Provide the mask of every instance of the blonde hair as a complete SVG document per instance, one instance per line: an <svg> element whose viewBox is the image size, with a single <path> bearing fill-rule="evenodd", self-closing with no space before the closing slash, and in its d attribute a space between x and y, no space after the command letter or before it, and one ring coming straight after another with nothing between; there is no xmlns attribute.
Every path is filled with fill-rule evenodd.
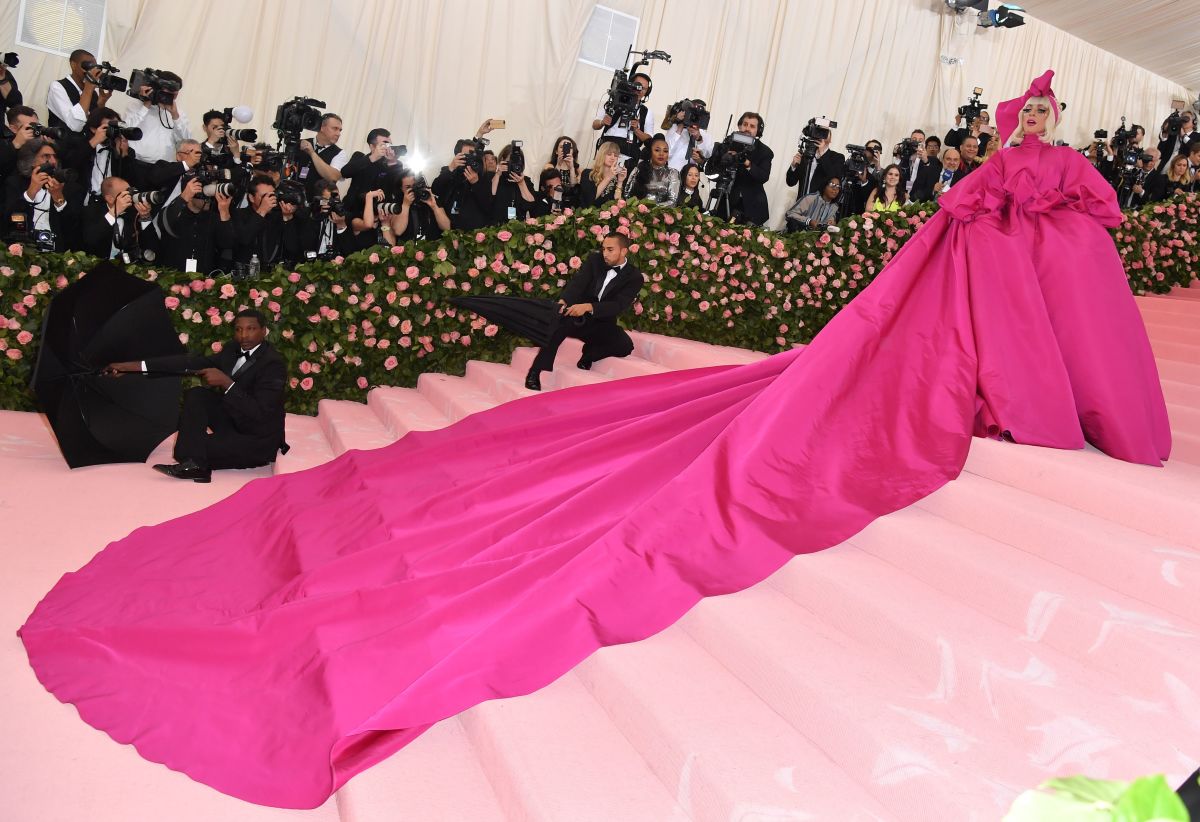
<svg viewBox="0 0 1200 822"><path fill-rule="evenodd" d="M610 154L615 154L620 155L620 148L617 143L610 141L605 141L600 146L597 151L592 168L589 175L594 184L599 185L603 177L605 161L606 157Z"/></svg>
<svg viewBox="0 0 1200 822"><path fill-rule="evenodd" d="M1040 136L1041 141L1048 144L1053 144L1058 118L1062 114L1056 105L1048 97L1032 97L1027 100L1026 104L1044 104L1049 111L1044 131ZM1015 131L1007 138L1006 145L1014 145L1022 141L1025 135L1023 120L1018 112L1018 125ZM1023 111L1025 104L1020 109Z"/></svg>
<svg viewBox="0 0 1200 822"><path fill-rule="evenodd" d="M1179 183L1190 184L1193 178L1191 173L1187 155L1183 154L1177 154L1170 162L1167 167L1167 179L1172 182ZM1175 166L1182 161L1185 166L1182 176L1175 177Z"/></svg>

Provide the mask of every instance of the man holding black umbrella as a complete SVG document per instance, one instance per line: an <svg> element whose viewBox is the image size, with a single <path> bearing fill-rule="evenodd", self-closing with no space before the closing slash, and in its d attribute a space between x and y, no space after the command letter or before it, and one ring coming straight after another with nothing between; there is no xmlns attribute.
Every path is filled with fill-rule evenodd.
<svg viewBox="0 0 1200 822"><path fill-rule="evenodd" d="M113 376L138 372L149 374L186 370L201 377L208 387L194 387L185 392L174 453L177 463L155 465L154 469L173 478L210 483L213 469L257 467L273 462L279 450L288 451L284 436L284 388L287 377L284 359L266 340L268 330L265 316L255 309L240 311L235 317L232 343L226 345L220 353L207 357L183 355L109 364L104 373Z"/></svg>
<svg viewBox="0 0 1200 822"><path fill-rule="evenodd" d="M634 350L632 340L617 323L617 317L631 308L644 284L643 273L627 259L629 239L620 233L604 237L601 252L591 254L579 271L566 285L559 300L558 316L550 327L548 340L540 349L526 378L525 387L541 391L540 371L552 369L557 349L568 336L584 341L582 357L576 366L587 371L595 361L609 357L626 357Z"/></svg>

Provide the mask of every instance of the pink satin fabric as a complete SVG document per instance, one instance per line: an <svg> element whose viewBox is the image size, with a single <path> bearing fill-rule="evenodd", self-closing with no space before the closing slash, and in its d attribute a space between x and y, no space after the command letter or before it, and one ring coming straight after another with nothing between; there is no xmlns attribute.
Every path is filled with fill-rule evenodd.
<svg viewBox="0 0 1200 822"><path fill-rule="evenodd" d="M670 626L702 597L737 591L758 582L795 555L837 545L875 519L924 497L960 473L973 434L1008 432L1019 442L1078 449L1086 438L1118 458L1157 465L1169 452L1167 420L1153 358L1106 226L1120 219L1111 189L1076 153L1031 142L1002 152L945 196L943 208L810 346L749 365L671 373L550 393L500 406L443 430L411 434L388 448L346 455L306 472L253 482L211 508L129 535L56 584L20 631L32 666L45 687L114 739L223 792L257 803L298 808L318 806L350 777L405 745L432 724L486 700L525 694L547 685L601 646L636 641Z"/></svg>

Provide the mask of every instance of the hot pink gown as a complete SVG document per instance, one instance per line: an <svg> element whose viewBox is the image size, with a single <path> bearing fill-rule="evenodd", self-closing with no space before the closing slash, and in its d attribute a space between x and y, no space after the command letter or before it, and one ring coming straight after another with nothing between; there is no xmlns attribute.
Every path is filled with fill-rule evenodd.
<svg viewBox="0 0 1200 822"><path fill-rule="evenodd" d="M486 700L529 693L556 679L599 647L642 639L672 624L701 598L756 584L795 555L837 545L875 519L924 497L960 473L973 435L1010 434L1018 443L1080 449L1086 439L1116 458L1157 466L1170 450L1167 416L1149 344L1107 227L1120 220L1112 190L1077 153L1030 142L998 154L944 197L941 210L810 346L749 365L678 372L546 394L500 406L443 430L410 434L390 447L346 455L307 472L255 481L211 508L129 535L59 581L19 631L36 675L57 698L75 704L84 720L154 760L246 801L288 807L316 807L350 777L405 745L432 724Z"/></svg>

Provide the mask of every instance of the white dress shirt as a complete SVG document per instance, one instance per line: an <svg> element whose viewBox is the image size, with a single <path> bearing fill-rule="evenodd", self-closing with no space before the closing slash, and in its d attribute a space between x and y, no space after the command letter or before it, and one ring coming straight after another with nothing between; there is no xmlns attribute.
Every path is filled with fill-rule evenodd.
<svg viewBox="0 0 1200 822"><path fill-rule="evenodd" d="M690 160L688 149L690 141L688 130L681 125L675 124L664 133L670 151L668 163L669 167L680 172ZM700 129L700 140L695 142L693 148L699 149L703 158L708 159L712 154L714 147L714 142L704 129Z"/></svg>
<svg viewBox="0 0 1200 822"><path fill-rule="evenodd" d="M607 272L604 280L596 298L597 302L602 300L604 293L608 286L619 274L624 269L624 264L614 267L610 267Z"/></svg>
<svg viewBox="0 0 1200 822"><path fill-rule="evenodd" d="M76 132L81 132L86 122L87 114L79 103L72 104L65 90L59 81L52 81L49 86L47 97L47 107L49 111L63 121L70 130ZM82 95L82 90L70 76L66 78Z"/></svg>
<svg viewBox="0 0 1200 822"><path fill-rule="evenodd" d="M184 140L191 138L190 127L185 113L181 112L176 119L169 112L156 105L147 107L141 100L133 100L126 113L124 122L126 126L142 128L143 136L140 140L130 141L129 145L134 148L139 159L149 162L166 161L175 161L177 145Z"/></svg>
<svg viewBox="0 0 1200 822"><path fill-rule="evenodd" d="M120 216L114 216L110 210L105 213L105 220L114 228L113 235L113 239L110 249L109 259L115 258L121 253L116 242L117 238L124 233L126 216L123 214ZM147 219L139 219L139 227L143 230L151 224L151 220ZM136 210L131 206L128 210L136 214Z"/></svg>
<svg viewBox="0 0 1200 822"><path fill-rule="evenodd" d="M603 137L614 137L621 140L637 141L633 132L631 127L621 127L615 121L612 125L606 128L603 133ZM647 105L645 121L647 132L653 134L657 128L653 113ZM602 122L607 115L602 102L597 110L595 119ZM631 120L631 125L635 122Z"/></svg>
<svg viewBox="0 0 1200 822"><path fill-rule="evenodd" d="M50 207L60 212L66 208L67 204L65 198L62 205L53 205L50 193L44 188L39 190L32 199L26 190L23 194L25 201L33 205L33 229L38 230L52 230L50 222Z"/></svg>

